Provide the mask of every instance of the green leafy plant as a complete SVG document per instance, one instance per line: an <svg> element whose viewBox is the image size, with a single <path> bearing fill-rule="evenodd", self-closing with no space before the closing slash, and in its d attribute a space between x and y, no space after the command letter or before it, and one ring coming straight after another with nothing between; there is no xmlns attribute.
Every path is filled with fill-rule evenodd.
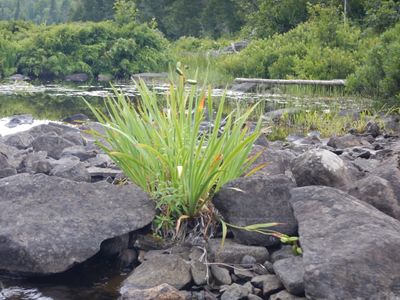
<svg viewBox="0 0 400 300"><path fill-rule="evenodd" d="M136 84L140 94L140 102L134 103L117 91L115 97L106 99L106 114L88 104L105 129L105 135L101 137L107 142L99 144L132 181L150 194L155 199L160 213L157 219L156 228L163 229L164 234L171 233L174 225L179 228L183 220L195 218L213 211L209 204L212 197L225 183L242 175L257 157L248 157L253 144L260 134L261 120L257 122L254 130L250 132L246 122L256 106L256 104L244 112L235 109L227 115L223 115L225 95L221 97L215 113L210 89L197 89L195 80L186 80L178 64L179 81L176 85L171 83L170 88L161 101L157 95L149 89L143 81ZM206 119L208 125L204 126Z"/></svg>

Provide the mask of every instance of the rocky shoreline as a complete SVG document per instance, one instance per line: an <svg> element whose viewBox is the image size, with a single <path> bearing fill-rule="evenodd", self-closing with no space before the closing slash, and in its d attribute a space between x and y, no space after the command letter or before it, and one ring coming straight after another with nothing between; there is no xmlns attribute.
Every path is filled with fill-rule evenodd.
<svg viewBox="0 0 400 300"><path fill-rule="evenodd" d="M224 186L214 199L214 204L226 221L240 226L258 223L276 222L283 223L274 229L287 234L299 236L303 255L295 255L290 246L280 244L277 239L241 230L233 230L223 249L219 238L175 245L168 245L150 237L147 232L156 212L154 204L145 193L132 184L115 185L123 176L113 162L94 144L94 139L84 131L89 128L101 131L98 124L89 122L85 125L73 127L52 123L36 126L27 131L0 137L0 270L30 276L46 275L63 272L99 253L103 255L118 257L122 269L132 271L120 286L121 299L269 299L273 300L308 299L400 299L400 155L399 120L393 117L387 125L388 131L381 130L377 124L371 123L363 134L350 133L344 136L321 140L316 136L300 138L291 142L270 142L260 138L253 152L264 151L255 164L267 163L266 167L250 177L240 178Z"/></svg>

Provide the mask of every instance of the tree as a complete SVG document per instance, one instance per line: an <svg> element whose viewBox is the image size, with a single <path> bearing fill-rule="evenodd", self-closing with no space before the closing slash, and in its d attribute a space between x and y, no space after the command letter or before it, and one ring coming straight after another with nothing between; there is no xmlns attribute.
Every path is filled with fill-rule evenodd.
<svg viewBox="0 0 400 300"><path fill-rule="evenodd" d="M56 5L56 1L55 0L51 0L49 14L48 22L51 24L51 23L55 23L58 22L57 9Z"/></svg>
<svg viewBox="0 0 400 300"><path fill-rule="evenodd" d="M134 22L136 21L137 14L137 10L136 5L134 0L116 0L115 4L114 5L115 15L114 13L114 18L118 23L123 24Z"/></svg>
<svg viewBox="0 0 400 300"><path fill-rule="evenodd" d="M20 18L20 0L17 0L17 2L15 12L14 19L17 20Z"/></svg>

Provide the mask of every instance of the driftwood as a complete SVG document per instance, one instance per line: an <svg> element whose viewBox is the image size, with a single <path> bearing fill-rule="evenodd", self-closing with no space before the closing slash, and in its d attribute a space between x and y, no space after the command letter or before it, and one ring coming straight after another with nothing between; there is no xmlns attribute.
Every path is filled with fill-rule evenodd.
<svg viewBox="0 0 400 300"><path fill-rule="evenodd" d="M296 80L274 79L270 79L250 78L236 78L234 83L250 83L266 85L312 85L335 86L344 86L346 82L346 81L341 79L329 80Z"/></svg>

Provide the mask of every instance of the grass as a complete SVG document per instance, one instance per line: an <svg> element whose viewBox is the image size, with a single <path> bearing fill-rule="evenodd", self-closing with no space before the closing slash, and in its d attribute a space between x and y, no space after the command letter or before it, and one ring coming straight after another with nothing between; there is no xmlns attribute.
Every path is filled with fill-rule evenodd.
<svg viewBox="0 0 400 300"><path fill-rule="evenodd" d="M256 104L242 114L240 109L234 110L227 115L223 115L225 100L225 94L219 101L218 107L214 113L211 90L203 88L200 92L194 81L186 80L182 71L177 68L180 75L177 85L171 83L169 90L164 97L160 108L160 101L156 94L149 90L143 80L136 85L141 95L139 103L133 105L130 100L117 91L114 98L109 98L105 101L107 114L87 103L99 121L104 125L106 132L103 137L107 143L98 143L131 180L147 192L155 199L159 213L155 223L155 230L162 232L164 236L169 234L185 220L195 219L210 212L210 202L214 193L218 191L225 183L242 175L257 157L248 157L254 141L260 136L261 118L251 133L246 123L256 106ZM211 125L206 128L201 126L208 119Z"/></svg>
<svg viewBox="0 0 400 300"><path fill-rule="evenodd" d="M329 110L325 111L319 110L302 110L293 114L285 113L271 126L271 132L267 135L269 140L280 140L284 139L291 134L306 134L312 131L318 131L323 139L336 135L345 135L350 129L354 129L358 133L365 132L368 122L374 118L379 122L378 114L372 114L366 110L359 113L359 117L355 118L351 115L341 115L339 110Z"/></svg>

